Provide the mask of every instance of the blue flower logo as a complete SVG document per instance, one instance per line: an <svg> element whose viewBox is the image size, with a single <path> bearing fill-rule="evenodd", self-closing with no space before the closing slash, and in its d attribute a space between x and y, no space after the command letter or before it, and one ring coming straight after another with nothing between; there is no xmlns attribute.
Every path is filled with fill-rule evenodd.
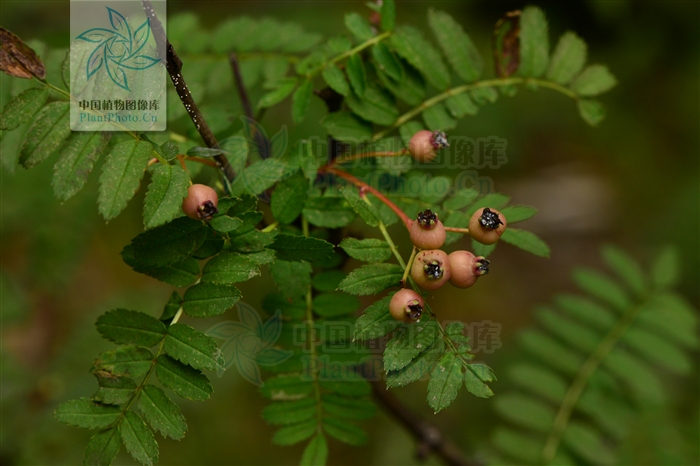
<svg viewBox="0 0 700 466"><path fill-rule="evenodd" d="M273 366L284 362L293 355L293 351L280 349L273 347L281 335L282 327L281 312L279 310L263 324L259 314L250 305L240 302L237 304L239 321L226 321L218 323L208 330L206 334L212 337L224 340L221 348L225 361L225 370L235 364L242 377L257 386L263 386L259 365L266 366ZM219 376L224 372L220 369Z"/></svg>
<svg viewBox="0 0 700 466"><path fill-rule="evenodd" d="M97 44L87 60L86 72L88 80L104 66L111 80L118 86L130 92L127 76L125 70L143 70L151 67L160 62L159 58L151 57L142 53L144 47L150 37L150 20L148 19L132 33L131 27L125 17L114 9L107 7L110 23L113 29L99 28L92 28L79 35L77 39Z"/></svg>

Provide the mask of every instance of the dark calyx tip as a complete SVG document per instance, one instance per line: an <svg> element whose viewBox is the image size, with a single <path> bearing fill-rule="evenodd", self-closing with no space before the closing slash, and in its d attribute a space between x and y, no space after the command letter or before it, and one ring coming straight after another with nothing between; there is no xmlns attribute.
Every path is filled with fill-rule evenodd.
<svg viewBox="0 0 700 466"><path fill-rule="evenodd" d="M494 212L486 206L483 211L481 217L479 217L479 224L483 227L489 230L494 230L503 224L498 214Z"/></svg>

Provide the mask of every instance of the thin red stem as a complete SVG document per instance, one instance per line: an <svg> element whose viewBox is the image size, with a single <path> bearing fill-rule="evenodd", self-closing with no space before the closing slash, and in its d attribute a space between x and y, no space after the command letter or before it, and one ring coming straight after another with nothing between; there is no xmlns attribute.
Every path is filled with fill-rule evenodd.
<svg viewBox="0 0 700 466"><path fill-rule="evenodd" d="M408 229L411 221L411 220L400 208L380 192L363 181L341 170L328 166L318 169L321 172L331 173L348 181L364 191L369 192L395 212L399 217Z"/></svg>
<svg viewBox="0 0 700 466"><path fill-rule="evenodd" d="M193 156L188 156L187 159L188 160L199 163L211 166L215 168L219 166L214 161L199 157Z"/></svg>
<svg viewBox="0 0 700 466"><path fill-rule="evenodd" d="M407 154L407 150L405 148L400 151L376 152L367 153L363 153L357 154L343 158L336 159L329 165L334 165L341 164L347 162L364 158L375 157L395 157Z"/></svg>

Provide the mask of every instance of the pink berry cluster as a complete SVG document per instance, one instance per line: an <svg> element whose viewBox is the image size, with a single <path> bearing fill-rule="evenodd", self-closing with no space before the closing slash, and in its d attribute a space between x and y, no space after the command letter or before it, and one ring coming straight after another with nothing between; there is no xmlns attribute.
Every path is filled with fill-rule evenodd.
<svg viewBox="0 0 700 466"><path fill-rule="evenodd" d="M471 251L459 250L448 254L440 249L445 243L446 231L437 214L428 209L419 213L416 219L410 221L407 225L412 244L421 251L416 254L411 266L410 275L417 285L426 290L433 291L438 289L448 282L458 288L468 288L474 285L479 277L488 273L490 262L484 256L475 256ZM494 244L505 230L507 222L504 216L495 209L485 207L477 210L469 220L469 235L481 244ZM422 313L424 302L420 294L410 289L402 289L393 296L390 305L391 315L397 320L409 323L418 321Z"/></svg>

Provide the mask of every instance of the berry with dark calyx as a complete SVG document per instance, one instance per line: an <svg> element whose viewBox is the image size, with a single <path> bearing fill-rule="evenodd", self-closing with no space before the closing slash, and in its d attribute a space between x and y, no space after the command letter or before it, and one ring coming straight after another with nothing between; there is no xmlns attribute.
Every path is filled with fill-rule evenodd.
<svg viewBox="0 0 700 466"><path fill-rule="evenodd" d="M468 288L475 284L479 277L488 273L490 261L482 256L475 256L472 252L462 250L454 252L448 255L451 271L450 284L458 288Z"/></svg>
<svg viewBox="0 0 700 466"><path fill-rule="evenodd" d="M408 289L402 289L395 294L392 298L389 306L391 315L395 320L408 323L414 323L419 321L423 311L424 303L423 299L419 294L412 290Z"/></svg>
<svg viewBox="0 0 700 466"><path fill-rule="evenodd" d="M208 186L200 184L194 184L188 188L188 195L183 201L182 208L183 212L189 217L198 220L210 220L218 211L218 196L215 190Z"/></svg>
<svg viewBox="0 0 700 466"><path fill-rule="evenodd" d="M450 279L451 271L449 260L447 254L441 250L425 250L418 253L415 258L411 268L411 276L416 283L422 288L429 290L435 290L441 287Z"/></svg>
<svg viewBox="0 0 700 466"><path fill-rule="evenodd" d="M409 223L409 232L412 243L417 247L421 249L436 249L442 247L446 238L446 233L443 223L438 219L438 215L428 209L419 213L416 220Z"/></svg>
<svg viewBox="0 0 700 466"><path fill-rule="evenodd" d="M409 141L409 151L413 157L415 159L422 162L430 162L435 158L437 151L445 147L449 147L446 134L441 131L436 131L432 132L427 130L422 130L415 133Z"/></svg>
<svg viewBox="0 0 700 466"><path fill-rule="evenodd" d="M477 210L472 216L469 222L469 233L472 238L478 242L488 245L496 243L506 229L507 223L505 216L495 209L486 207Z"/></svg>

